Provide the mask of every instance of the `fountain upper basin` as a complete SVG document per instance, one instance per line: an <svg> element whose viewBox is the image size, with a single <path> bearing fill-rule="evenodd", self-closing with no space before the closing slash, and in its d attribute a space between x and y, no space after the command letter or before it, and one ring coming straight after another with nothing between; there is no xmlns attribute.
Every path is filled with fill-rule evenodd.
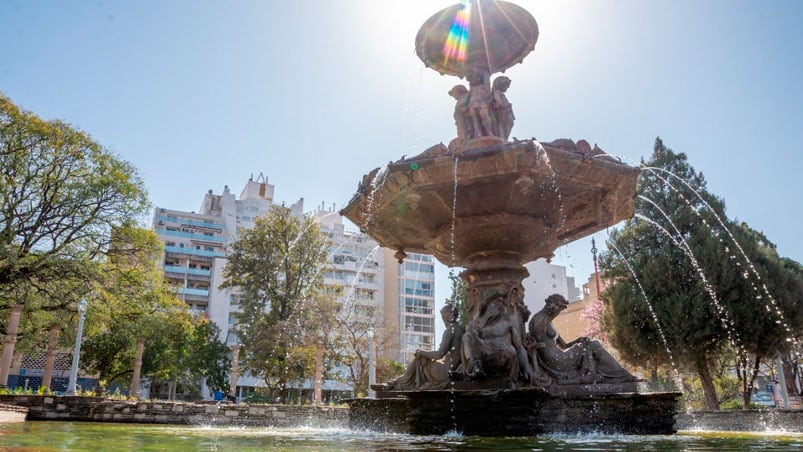
<svg viewBox="0 0 803 452"><path fill-rule="evenodd" d="M621 163L607 156L562 149L526 140L467 150L459 155L449 153L444 146L435 147L412 159L403 159L365 175L357 193L341 213L374 238L382 246L400 251L432 254L445 265L471 268L517 266L544 257L550 257L557 247L608 227L633 216L638 169Z"/></svg>

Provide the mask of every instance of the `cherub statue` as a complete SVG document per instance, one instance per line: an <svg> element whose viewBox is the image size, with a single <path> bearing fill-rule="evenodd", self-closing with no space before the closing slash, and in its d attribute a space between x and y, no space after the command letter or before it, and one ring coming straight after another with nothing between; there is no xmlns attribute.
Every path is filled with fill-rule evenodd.
<svg viewBox="0 0 803 452"><path fill-rule="evenodd" d="M512 104L507 99L505 93L509 87L511 82L509 78L505 76L498 76L493 83L493 107L496 119L497 128L496 135L506 140L509 138L515 119L512 108Z"/></svg>
<svg viewBox="0 0 803 452"><path fill-rule="evenodd" d="M454 115L455 122L457 129L457 138L463 140L467 140L471 138L473 133L472 123L469 112L469 91L464 85L456 85L447 93L456 100Z"/></svg>
<svg viewBox="0 0 803 452"><path fill-rule="evenodd" d="M494 128L492 111L493 96L491 90L488 71L479 67L475 67L469 73L467 77L470 85L469 102L469 113L472 121L473 129L472 138L494 135Z"/></svg>

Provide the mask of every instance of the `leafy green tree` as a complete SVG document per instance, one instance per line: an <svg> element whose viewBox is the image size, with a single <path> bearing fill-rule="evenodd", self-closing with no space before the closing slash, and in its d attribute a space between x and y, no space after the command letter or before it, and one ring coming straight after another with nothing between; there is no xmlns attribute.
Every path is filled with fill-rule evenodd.
<svg viewBox="0 0 803 452"><path fill-rule="evenodd" d="M657 138L652 158L643 164L647 169L639 180L635 219L627 221L623 228L612 233L608 242L609 251L602 256L601 265L607 278L615 282L603 293L607 304L602 322L610 340L625 361L642 367L675 366L691 369L698 375L709 409L716 409L719 404L711 368L711 363L727 349L734 349L741 358L752 352L764 356L775 344L761 350L755 346L759 341L773 337L787 337L788 333L777 328L775 321L767 322L766 305L749 286L755 275L745 275L747 264L743 256L737 255L727 231L740 229L726 218L724 202L709 192L703 175L692 168L684 154L672 152ZM750 261L758 260L756 235L736 232L736 236ZM764 274L767 270L760 262L755 273ZM758 324L776 325L775 330L759 327Z"/></svg>
<svg viewBox="0 0 803 452"><path fill-rule="evenodd" d="M134 167L97 143L88 135L60 121L45 121L18 107L0 93L0 314L17 304L33 317L39 312L69 310L76 300L88 291L87 282L100 278L94 260L108 249L112 228L132 223L147 209L147 198L143 183ZM72 286L72 291L63 291L65 286ZM5 331L11 335L17 335L17 331Z"/></svg>
<svg viewBox="0 0 803 452"><path fill-rule="evenodd" d="M742 222L733 229L733 233L745 253L750 257L750 261L736 267L735 285L740 286L741 298L729 304L729 308L733 313L735 327L744 339L743 352L737 356L737 373L742 386L742 396L743 408L748 409L755 382L760 372L762 363L767 363L777 354L791 349L794 343L799 341L803 324L803 267L793 260L780 257L775 246L761 233L752 229Z"/></svg>
<svg viewBox="0 0 803 452"><path fill-rule="evenodd" d="M305 339L315 330L310 326L308 313L322 298L323 279L322 268L328 248L328 241L311 218L293 216L288 208L276 206L266 216L257 218L253 229L241 231L238 240L233 244L224 272L225 281L222 287L235 287L239 295L238 335L243 347L243 364L255 374L264 376L267 385L285 396L288 382L304 379L308 374L308 365L297 365L308 355L305 346L310 345Z"/></svg>
<svg viewBox="0 0 803 452"><path fill-rule="evenodd" d="M44 121L33 114L20 109L4 96L0 95L0 210L2 217L0 224L0 289L7 290L13 285L23 283L45 286L47 282L73 277L86 278L86 261L103 253L109 246L112 228L135 221L147 208L147 198L143 183L136 170L131 164L118 158L86 134L60 121ZM52 303L67 307L54 296Z"/></svg>
<svg viewBox="0 0 803 452"><path fill-rule="evenodd" d="M191 380L203 379L212 391L219 390L225 391L228 387L229 372L231 368L231 360L229 356L229 349L219 338L220 330L214 323L204 319L199 319L194 322L192 331L188 339L187 350L183 366L188 372Z"/></svg>
<svg viewBox="0 0 803 452"><path fill-rule="evenodd" d="M94 287L87 315L87 332L82 350L82 366L90 372L99 374L102 385L117 380L125 386L131 380L123 380L124 376L129 377L133 370L136 345L139 340L145 340L142 369L142 375L157 376L164 379L175 378L181 371L179 364L183 358L191 329L191 316L186 307L167 284L157 262L162 256L161 242L153 231L132 227L121 227L114 230L114 239L107 252L108 258L101 266L106 279Z"/></svg>

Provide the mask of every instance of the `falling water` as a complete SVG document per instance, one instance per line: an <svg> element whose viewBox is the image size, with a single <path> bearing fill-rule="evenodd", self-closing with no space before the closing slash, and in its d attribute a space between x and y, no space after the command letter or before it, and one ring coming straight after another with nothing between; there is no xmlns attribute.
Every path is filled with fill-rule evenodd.
<svg viewBox="0 0 803 452"><path fill-rule="evenodd" d="M741 339L736 331L733 320L727 311L721 304L713 288L708 281L702 269L688 244L677 227L671 220L669 216L653 201L643 196L639 195L638 197L654 206L664 217L676 232L678 239L674 240L674 235L670 233L669 237L674 241L681 244L681 249L683 249L699 276L706 291L709 295L719 316L721 322L732 346L744 352L744 350ZM662 231L669 232L662 228ZM736 337L734 340L734 333Z"/></svg>
<svg viewBox="0 0 803 452"><path fill-rule="evenodd" d="M541 156L549 169L551 177L553 191L556 193L559 205L558 207L560 223L554 230L554 234L558 235L565 225L566 221L566 217L564 207L564 203L561 192L556 173L553 168L548 154L543 146L536 139L529 140L535 148L537 153ZM568 243L568 238L563 240L563 244ZM545 228L544 233L547 234L549 230Z"/></svg>
<svg viewBox="0 0 803 452"><path fill-rule="evenodd" d="M689 200L676 188L670 184L668 180L660 176L656 171L661 171L677 179L690 189L711 213L732 242L736 247L747 264L750 271L761 284L769 303L766 307L768 312L774 312L779 318L781 323L788 335L786 341L798 343L794 338L794 334L787 321L783 313L758 272L756 268L743 249L721 218L717 213L695 188L693 188L688 182L671 172L661 168L655 167L644 167L644 169L649 171L668 186L671 190L679 195L684 202L702 221L704 225L714 232L715 230L701 214L699 210L693 206ZM759 291L755 284L750 283L755 292ZM756 299L761 300L764 298L760 295L756 295ZM745 272L742 276L746 279L750 276ZM726 252L730 252L730 247L725 247ZM720 242L724 244L723 238L720 238ZM735 259L734 254L729 257ZM740 263L735 263L740 267Z"/></svg>
<svg viewBox="0 0 803 452"><path fill-rule="evenodd" d="M299 232L295 238L291 241L287 249L286 253L289 254L300 239L314 224L319 224L322 219L333 215L337 215L339 213L335 211L336 212L330 212L323 215L309 222L305 228Z"/></svg>
<svg viewBox="0 0 803 452"><path fill-rule="evenodd" d="M373 205L375 200L375 196L377 192L383 185L385 181L385 176L388 170L388 164L384 164L377 172L371 182L370 187L370 191L367 197L367 203L365 221L362 228L366 230L372 219L373 211Z"/></svg>
<svg viewBox="0 0 803 452"><path fill-rule="evenodd" d="M363 259L352 281L349 292L349 295L344 299L343 304L345 309L342 311L350 311L349 302L354 302L355 300L356 285L359 281L359 278L369 257L376 251L381 247L377 245L370 250Z"/></svg>
<svg viewBox="0 0 803 452"><path fill-rule="evenodd" d="M611 240L609 243L621 258L632 275L644 299L644 301L654 321L660 337L669 358L671 365L676 376L678 385L680 390L684 391L683 384L680 374L662 327L651 303L635 271L622 253Z"/></svg>

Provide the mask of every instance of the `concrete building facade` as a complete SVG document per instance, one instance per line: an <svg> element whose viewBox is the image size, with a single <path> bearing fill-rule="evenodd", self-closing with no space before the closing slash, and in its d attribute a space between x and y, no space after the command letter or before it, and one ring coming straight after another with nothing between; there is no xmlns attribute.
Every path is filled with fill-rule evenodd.
<svg viewBox="0 0 803 452"><path fill-rule="evenodd" d="M227 260L228 249L237 238L240 230L253 228L256 217L265 215L273 205L274 186L269 184L261 174L257 179L250 178L238 198L225 186L222 194L214 194L211 189L205 194L198 212L188 212L158 207L154 209L153 228L164 244L163 270L168 283L174 288L193 314L206 317L220 328L220 339L231 347L239 341L233 331L235 320L233 313L237 310L237 296L233 290L219 288L224 280L223 273ZM289 207L293 215L303 215L303 198ZM248 376L241 376L239 382L243 387L255 383ZM203 396L208 397L208 390L203 386Z"/></svg>
<svg viewBox="0 0 803 452"><path fill-rule="evenodd" d="M591 304L599 298L598 291L597 293L595 275L591 274L582 288L583 298L570 302L566 310L556 317L553 323L560 334L567 342L582 336L586 336L592 328L592 322L588 319L584 317L583 311ZM604 291L607 286L607 282L600 277L600 289Z"/></svg>
<svg viewBox="0 0 803 452"><path fill-rule="evenodd" d="M544 305L545 298L553 294L560 294L565 297L568 301L572 301L578 298L579 291L574 284L574 278L567 276L566 267L549 263L544 259L539 259L524 265L530 275L522 281L525 291L525 303L533 314L540 310Z"/></svg>
<svg viewBox="0 0 803 452"><path fill-rule="evenodd" d="M412 254L401 264L366 234L348 229L334 207L328 209L322 204L310 214L331 242L327 258L324 283L326 287L351 314L354 321L385 330L389 336L383 348L386 357L406 363L417 348L430 349L434 346L434 264L432 256ZM265 215L274 205L274 187L261 176L256 179L250 178L238 198L226 186L220 195L210 190L205 194L198 212L188 212L158 207L154 210L153 228L165 246L163 268L168 281L194 314L207 317L221 329L221 339L231 347L239 342L235 334L237 303L236 290L220 288L229 248L237 239L240 230L253 228L257 217ZM242 374L237 382L244 387L261 386L259 379ZM289 207L293 215L303 216L303 198Z"/></svg>
<svg viewBox="0 0 803 452"><path fill-rule="evenodd" d="M434 291L435 285L434 258L430 255L410 253L400 263L395 256L395 250L384 249L386 298L384 307L386 330L396 332L386 351L387 357L405 365L414 358L414 354L417 349L432 350L435 345L435 302Z"/></svg>
<svg viewBox="0 0 803 452"><path fill-rule="evenodd" d="M205 194L198 213L174 210L158 207L154 210L153 229L164 243L165 255L163 266L167 280L189 307L194 314L206 316L220 328L222 339L229 345L237 344L237 337L228 333L234 322L232 313L236 308L236 295L229 289L221 289L228 248L238 237L238 230L253 228L255 218L266 214L273 205L274 188L261 176L255 180L250 178L238 198L225 186L222 194L214 194L211 189ZM293 215L303 215L303 198L289 207Z"/></svg>

